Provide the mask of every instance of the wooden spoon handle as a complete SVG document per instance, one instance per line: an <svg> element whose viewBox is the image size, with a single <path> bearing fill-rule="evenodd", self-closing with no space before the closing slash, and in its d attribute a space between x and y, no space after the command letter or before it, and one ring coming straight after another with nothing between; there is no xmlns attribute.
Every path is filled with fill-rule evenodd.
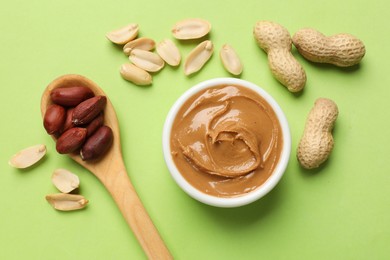
<svg viewBox="0 0 390 260"><path fill-rule="evenodd" d="M137 194L127 174L126 169L122 166L112 172L106 172L107 178L100 178L102 182L111 194L122 214L135 235L144 251L149 259L174 259L165 245L158 232L151 220Z"/></svg>

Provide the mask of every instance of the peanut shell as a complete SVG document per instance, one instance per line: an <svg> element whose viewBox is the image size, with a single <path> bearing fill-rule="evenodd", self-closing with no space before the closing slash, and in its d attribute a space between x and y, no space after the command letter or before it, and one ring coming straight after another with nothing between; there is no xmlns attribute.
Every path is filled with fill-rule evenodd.
<svg viewBox="0 0 390 260"><path fill-rule="evenodd" d="M270 21L258 21L255 25L253 31L254 36L260 48L262 48L267 54L269 67L274 77L291 92L298 92L302 90L306 83L306 74L303 68L291 53L292 45L292 40L289 31L281 25Z"/></svg>
<svg viewBox="0 0 390 260"><path fill-rule="evenodd" d="M328 37L321 33L311 28L304 28L295 33L292 39L295 46L300 54L308 60L314 62L332 64L341 67L349 67L358 64L365 55L365 46L361 40L350 34L343 33L334 35Z"/></svg>
<svg viewBox="0 0 390 260"><path fill-rule="evenodd" d="M314 106L309 113L306 122L304 132L297 149L297 158L302 167L309 169L313 169L318 167L327 160L334 146L334 140L332 134L332 130L338 115L338 108L335 102L329 99L324 98L320 98L315 101Z"/></svg>

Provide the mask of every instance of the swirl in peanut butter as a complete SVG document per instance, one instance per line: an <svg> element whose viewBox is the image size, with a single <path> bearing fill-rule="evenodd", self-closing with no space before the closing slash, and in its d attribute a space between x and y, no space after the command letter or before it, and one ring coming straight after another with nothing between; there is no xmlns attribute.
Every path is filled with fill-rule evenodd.
<svg viewBox="0 0 390 260"><path fill-rule="evenodd" d="M173 124L171 135L171 148L174 161L177 167L185 179L198 189L208 194L221 197L232 197L252 191L266 181L271 174L279 159L282 147L282 135L280 125L274 111L268 103L254 91L239 86L225 85L211 88L204 90L190 98L180 109Z"/></svg>

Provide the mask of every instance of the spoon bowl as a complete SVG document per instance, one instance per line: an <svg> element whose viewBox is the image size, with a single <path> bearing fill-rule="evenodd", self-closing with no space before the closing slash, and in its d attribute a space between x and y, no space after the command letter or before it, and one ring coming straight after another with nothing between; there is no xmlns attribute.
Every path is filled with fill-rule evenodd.
<svg viewBox="0 0 390 260"><path fill-rule="evenodd" d="M93 173L101 180L106 177L101 169L101 165L105 165L113 160L113 158L119 157L122 158L119 125L115 111L111 102L102 89L97 84L83 76L79 75L71 74L69 75L65 75L58 78L51 82L44 91L41 100L41 113L43 118L47 108L47 107L53 103L50 98L50 94L53 89L60 87L82 86L87 87L92 90L95 95L103 95L107 97L107 103L104 112L104 124L108 126L112 129L114 138L113 139L113 144L104 156L99 160L91 162L87 161L83 161L78 153L72 153L67 155ZM57 137L51 136L56 141Z"/></svg>
<svg viewBox="0 0 390 260"><path fill-rule="evenodd" d="M52 102L50 98L50 94L53 89L60 87L83 86L90 88L96 95L103 95L107 97L107 103L104 112L104 124L110 127L113 132L113 144L103 157L95 161L83 161L78 153L68 154L72 159L87 169L98 178L110 193L128 224L132 230L149 259L172 259L172 257L147 213L134 188L128 176L124 163L121 150L120 131L116 113L110 100L101 88L97 84L83 76L74 74L69 74L60 77L51 82L43 92L41 100L41 113L43 118L47 108ZM53 137L54 141L57 138Z"/></svg>

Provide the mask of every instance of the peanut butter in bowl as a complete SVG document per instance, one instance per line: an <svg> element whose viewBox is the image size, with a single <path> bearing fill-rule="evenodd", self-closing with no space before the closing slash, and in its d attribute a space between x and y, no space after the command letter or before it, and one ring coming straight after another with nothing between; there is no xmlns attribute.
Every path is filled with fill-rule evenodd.
<svg viewBox="0 0 390 260"><path fill-rule="evenodd" d="M225 207L232 207L244 205L252 202L263 196L276 185L283 174L290 154L291 140L287 120L277 103L263 90L250 82L233 78L221 78L203 82L189 89L174 105L168 115L164 128L163 138L164 156L171 174L180 187L195 199L210 205Z"/></svg>

